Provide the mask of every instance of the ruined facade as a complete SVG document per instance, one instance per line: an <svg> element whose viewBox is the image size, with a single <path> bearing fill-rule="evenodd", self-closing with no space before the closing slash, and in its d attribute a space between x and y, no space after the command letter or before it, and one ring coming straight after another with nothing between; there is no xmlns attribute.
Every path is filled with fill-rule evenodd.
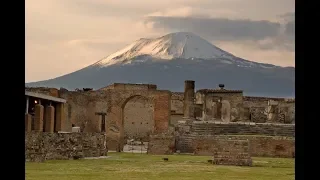
<svg viewBox="0 0 320 180"><path fill-rule="evenodd" d="M172 92L171 107L171 111L172 115L170 123L173 125L177 124L178 120L183 119L184 115L183 113L184 105L194 109L195 116L197 120L206 121L236 122L245 122L266 123L295 124L295 99L259 97L255 97L243 96L243 90L229 90L224 88L223 84L221 87L217 89L201 89L195 92L194 98L194 104L190 105L190 100L184 101L184 93Z"/></svg>
<svg viewBox="0 0 320 180"><path fill-rule="evenodd" d="M216 122L226 123L243 122L281 124L294 124L295 105L293 99L254 97L246 97L241 90L226 90L222 84L218 89L201 89L195 92L195 82L188 79L185 83L185 92L172 92L165 90L158 90L156 85L148 84L130 84L116 83L97 90L85 89L82 91L70 91L63 89L58 90L53 88L26 88L26 91L39 93L56 98L64 99L66 103L52 103L58 114L54 112L55 125L39 125L38 121L34 121L39 131L50 132L55 132L62 131L71 132L73 127L78 127L82 133L106 133L106 143L109 150L116 150L121 151L125 143L130 139L139 139L143 141L149 141L150 135L158 134L169 131L170 126L177 126L179 121L188 120L196 122ZM246 129L242 130L240 125L231 125L215 134L232 131L234 126L238 127L240 134L243 132L252 132ZM48 113L43 112L38 114L39 118L49 119L53 117ZM26 115L26 125L28 125L26 131L31 131L30 125L32 121L29 115ZM251 129L254 133L259 134L260 124ZM262 131L267 134L272 132L267 128ZM288 134L292 133L290 128ZM50 112L50 108L45 112Z"/></svg>
<svg viewBox="0 0 320 180"><path fill-rule="evenodd" d="M80 127L81 132L105 132L107 136L107 145L110 150L121 150L127 139L134 138L148 139L150 134L166 131L168 128L170 116L170 105L171 91L157 90L155 85L131 84L114 84L95 91L74 91L58 90L58 97L65 99L64 110L65 119L63 128L61 131L71 132L73 126ZM37 92L38 88L27 88L28 91L33 91ZM48 89L46 94L51 95L52 89ZM43 88L39 89L43 92Z"/></svg>

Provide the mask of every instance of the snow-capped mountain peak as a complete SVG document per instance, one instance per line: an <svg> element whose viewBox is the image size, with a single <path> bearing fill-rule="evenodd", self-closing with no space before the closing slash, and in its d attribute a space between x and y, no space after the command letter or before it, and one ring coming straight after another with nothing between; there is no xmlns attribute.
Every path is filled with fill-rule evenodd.
<svg viewBox="0 0 320 180"><path fill-rule="evenodd" d="M161 89L176 91L183 91L183 81L187 79L191 79L196 81L198 89L214 87L219 83L223 83L232 89L242 89L246 93L256 96L258 95L269 96L294 96L295 74L294 68L287 68L250 61L235 56L218 48L202 38L192 33L183 32L173 33L154 39L139 39L123 49L91 65L74 72L53 79L25 84L28 86L34 86L51 87L72 89L84 87L90 87L96 89L102 88L109 84L116 83L146 83L155 84Z"/></svg>
<svg viewBox="0 0 320 180"><path fill-rule="evenodd" d="M118 63L122 63L127 62L126 60L145 55L154 58L158 60L170 60L176 58L182 58L186 59L193 58L209 59L218 58L223 58L232 59L234 56L231 54L220 49L204 39L199 36L189 32L178 32L174 33L171 33L161 37L153 39L142 38L136 41L124 48L114 53L96 63L98 65L102 66L106 66Z"/></svg>

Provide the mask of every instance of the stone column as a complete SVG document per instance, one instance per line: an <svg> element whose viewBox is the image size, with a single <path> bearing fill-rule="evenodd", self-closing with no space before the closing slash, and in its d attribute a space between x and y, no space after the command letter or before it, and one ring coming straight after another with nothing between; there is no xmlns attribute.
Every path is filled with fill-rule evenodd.
<svg viewBox="0 0 320 180"><path fill-rule="evenodd" d="M54 116L55 110L54 112L54 107L50 105L51 106L47 106L45 112L45 132L54 132Z"/></svg>
<svg viewBox="0 0 320 180"><path fill-rule="evenodd" d="M64 129L65 120L64 105L63 103L58 103L56 107L56 131L63 131Z"/></svg>
<svg viewBox="0 0 320 180"><path fill-rule="evenodd" d="M27 132L31 132L32 128L32 116L29 114L25 114L25 131Z"/></svg>
<svg viewBox="0 0 320 180"><path fill-rule="evenodd" d="M184 97L184 104L183 108L184 118L189 119L194 119L195 117L194 108L195 86L195 81L190 80L186 80L185 82Z"/></svg>
<svg viewBox="0 0 320 180"><path fill-rule="evenodd" d="M43 117L44 107L42 105L38 104L36 104L35 107L35 116L34 121L35 119L35 125L34 130L39 132L43 132Z"/></svg>

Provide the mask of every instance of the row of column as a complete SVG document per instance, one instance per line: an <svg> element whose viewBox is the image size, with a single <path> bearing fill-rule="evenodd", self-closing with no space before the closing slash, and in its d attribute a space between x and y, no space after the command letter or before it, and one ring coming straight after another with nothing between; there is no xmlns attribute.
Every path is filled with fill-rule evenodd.
<svg viewBox="0 0 320 180"><path fill-rule="evenodd" d="M62 131L63 129L64 115L63 111L64 109L64 105L63 103L59 103L56 107L56 118L55 115L55 109L54 107L50 105L46 107L45 112L44 110L44 106L40 104L36 104L35 106L34 127L34 131L41 132L54 132L54 130L58 131ZM32 115L31 115L27 113L25 115L25 131L29 132L32 131ZM55 118L56 120L56 129L54 129L55 125ZM43 124L45 120L45 126L43 130Z"/></svg>

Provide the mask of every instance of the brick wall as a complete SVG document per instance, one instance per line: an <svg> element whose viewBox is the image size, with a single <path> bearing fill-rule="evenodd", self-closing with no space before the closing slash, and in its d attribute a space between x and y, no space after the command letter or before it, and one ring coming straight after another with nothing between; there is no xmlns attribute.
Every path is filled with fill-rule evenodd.
<svg viewBox="0 0 320 180"><path fill-rule="evenodd" d="M265 156L272 157L276 156L285 157L292 157L294 153L294 147L295 125L289 124L277 124L255 123L213 123L196 122L189 124L179 123L176 127L176 147L180 152L185 153L193 153L195 150L194 142L201 137L199 141L201 142L201 138L207 136L216 136L227 135L242 138L249 138L252 144L253 152L255 156ZM203 146L200 154L206 155L206 149L210 148L210 142L202 142ZM270 148L266 148L267 145Z"/></svg>
<svg viewBox="0 0 320 180"><path fill-rule="evenodd" d="M246 166L252 166L252 161L250 151L250 143L248 140L228 139L220 139L218 138L213 141L214 146L212 149L214 160L213 158L213 163L219 165L227 165Z"/></svg>
<svg viewBox="0 0 320 180"><path fill-rule="evenodd" d="M154 132L160 133L158 132L164 132L168 130L170 117L171 115L171 92L169 91L156 91L154 95L154 111L155 127Z"/></svg>
<svg viewBox="0 0 320 180"><path fill-rule="evenodd" d="M251 156L260 157L276 157L291 158L295 156L295 139L291 137L269 136L239 136L224 135L220 136L195 136L192 141L192 149L195 155L212 155L219 144L217 144L217 140L223 141L232 140L248 140L250 144L250 152Z"/></svg>
<svg viewBox="0 0 320 180"><path fill-rule="evenodd" d="M193 132L198 134L209 135L258 135L277 136L294 137L295 135L295 125L293 124L284 124L264 123L260 123L238 122L231 122L227 123L217 122L207 122L202 121L198 122L195 122L191 124L186 125L188 124L181 123L177 126L179 133L184 133L178 129L180 128L182 131L184 126L189 126L190 132Z"/></svg>
<svg viewBox="0 0 320 180"><path fill-rule="evenodd" d="M149 139L148 148L148 154L159 154L157 155L166 154L173 154L175 151L174 146L175 148L175 140L173 135L169 134L162 133L160 134L154 135L150 135Z"/></svg>
<svg viewBox="0 0 320 180"><path fill-rule="evenodd" d="M149 135L153 130L154 124L155 126L154 119L154 103L147 98L139 96L134 97L128 101L124 108L124 125L125 139L129 138L130 139L134 138L135 139L142 138L144 142L148 140Z"/></svg>
<svg viewBox="0 0 320 180"><path fill-rule="evenodd" d="M42 162L46 160L52 160L69 159L85 157L98 157L106 154L107 150L105 144L105 135L98 133L48 133L26 132L25 137L25 157L27 161L33 161Z"/></svg>
<svg viewBox="0 0 320 180"><path fill-rule="evenodd" d="M184 93L182 92L172 92L171 99L171 112L173 112L175 114L183 114L183 105Z"/></svg>
<svg viewBox="0 0 320 180"><path fill-rule="evenodd" d="M116 150L123 147L123 141L125 137L126 131L132 135L137 131L142 132L148 139L148 135L154 131L157 132L167 131L170 118L170 103L171 93L167 91L154 90L150 91L122 90L109 89L105 90L82 92L71 92L73 91L60 92L61 97L67 100L65 107L66 127L70 128L65 130L71 131L71 123L81 127L84 132L100 132L101 128L101 116L94 115L97 112L103 112L107 113L106 122L106 132L108 137L108 141L107 143L112 145L110 150Z"/></svg>

